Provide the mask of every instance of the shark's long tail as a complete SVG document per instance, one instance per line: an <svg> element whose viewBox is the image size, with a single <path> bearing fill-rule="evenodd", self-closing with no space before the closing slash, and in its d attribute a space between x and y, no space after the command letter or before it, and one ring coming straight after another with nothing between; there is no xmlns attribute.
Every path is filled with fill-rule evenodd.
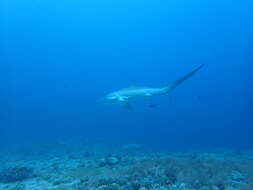
<svg viewBox="0 0 253 190"><path fill-rule="evenodd" d="M173 90L182 83L189 78L199 71L204 65L203 63L202 65L201 65L194 70L187 74L175 81L169 86L165 87L165 93L168 93L172 91Z"/></svg>

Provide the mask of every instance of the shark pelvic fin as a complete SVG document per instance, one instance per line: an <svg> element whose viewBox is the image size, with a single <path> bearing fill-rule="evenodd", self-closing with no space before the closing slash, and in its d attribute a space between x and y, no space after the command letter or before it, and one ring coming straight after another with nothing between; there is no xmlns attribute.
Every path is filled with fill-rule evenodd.
<svg viewBox="0 0 253 190"><path fill-rule="evenodd" d="M132 105L128 102L127 101L124 105L127 110L132 110Z"/></svg>

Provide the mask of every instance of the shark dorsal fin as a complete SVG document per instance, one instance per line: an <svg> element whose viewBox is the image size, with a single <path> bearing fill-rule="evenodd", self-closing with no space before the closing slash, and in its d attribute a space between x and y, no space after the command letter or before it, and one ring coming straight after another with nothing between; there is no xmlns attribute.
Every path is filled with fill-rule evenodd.
<svg viewBox="0 0 253 190"><path fill-rule="evenodd" d="M129 88L136 88L138 85L136 80L133 80L130 84Z"/></svg>
<svg viewBox="0 0 253 190"><path fill-rule="evenodd" d="M135 90L141 88L137 86L131 86L125 89L131 90Z"/></svg>

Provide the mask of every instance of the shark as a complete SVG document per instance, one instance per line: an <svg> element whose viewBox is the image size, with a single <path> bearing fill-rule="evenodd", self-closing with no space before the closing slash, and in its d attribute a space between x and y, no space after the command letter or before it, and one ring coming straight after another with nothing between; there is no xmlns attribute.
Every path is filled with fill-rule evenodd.
<svg viewBox="0 0 253 190"><path fill-rule="evenodd" d="M164 87L159 88L155 88L136 86L136 85L121 89L110 93L106 95L102 98L102 102L106 104L110 104L121 105L125 106L128 110L132 108L131 103L133 100L146 98L150 98L154 96L158 96L170 94L172 91L185 81L190 78L198 72L204 65L205 64L202 64L190 72L179 78L173 82L171 84Z"/></svg>

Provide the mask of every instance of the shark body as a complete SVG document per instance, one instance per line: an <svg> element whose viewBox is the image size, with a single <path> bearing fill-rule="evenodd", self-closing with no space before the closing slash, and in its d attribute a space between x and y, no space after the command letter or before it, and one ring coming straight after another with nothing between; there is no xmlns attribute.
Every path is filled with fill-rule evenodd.
<svg viewBox="0 0 253 190"><path fill-rule="evenodd" d="M204 65L201 65L195 69L172 83L171 85L160 88L154 88L142 87L134 86L116 91L108 94L103 98L103 102L106 103L112 104L125 105L127 109L128 108L131 108L130 102L133 100L137 99L148 98L155 96L164 95L168 94L172 91L179 85L192 76L200 70L203 66Z"/></svg>

